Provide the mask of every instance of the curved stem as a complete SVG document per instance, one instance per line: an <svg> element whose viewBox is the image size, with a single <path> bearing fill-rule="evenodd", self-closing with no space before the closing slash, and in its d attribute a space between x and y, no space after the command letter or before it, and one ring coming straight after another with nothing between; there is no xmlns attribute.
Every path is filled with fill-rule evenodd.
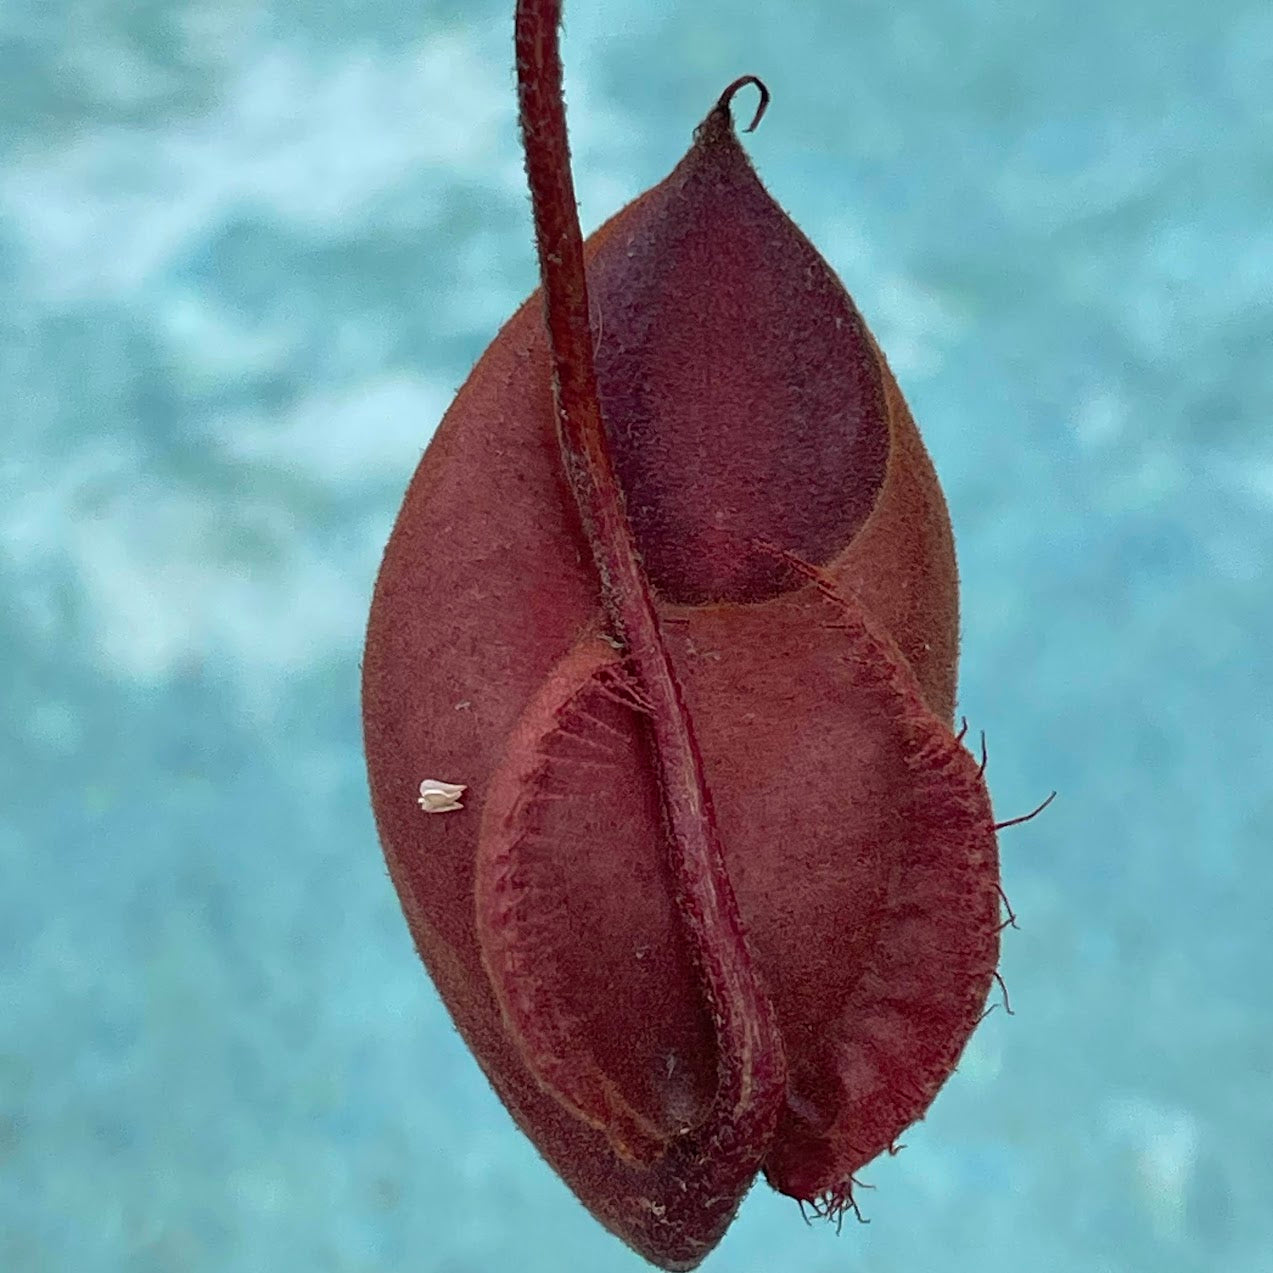
<svg viewBox="0 0 1273 1273"><path fill-rule="evenodd" d="M557 31L561 14L561 0L517 0L516 41L520 112L553 366L558 435L564 465L601 582L606 613L651 706L651 721L680 913L697 962L718 1039L718 1088L706 1122L684 1137L683 1152L693 1153L701 1170L704 1155L733 1158L736 1169L749 1157L748 1178L755 1172L774 1128L785 1090L785 1061L772 1007L752 965L704 777L701 756L660 627L650 587L639 558L612 459L599 404L582 242L569 159Z"/></svg>

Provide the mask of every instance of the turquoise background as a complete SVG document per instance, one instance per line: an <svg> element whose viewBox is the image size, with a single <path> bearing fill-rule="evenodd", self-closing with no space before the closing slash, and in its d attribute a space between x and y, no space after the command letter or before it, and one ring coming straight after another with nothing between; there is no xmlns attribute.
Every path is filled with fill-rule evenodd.
<svg viewBox="0 0 1273 1273"><path fill-rule="evenodd" d="M357 693L361 633L379 552L420 449L472 362L535 280L515 123L509 5L391 0L8 0L0 9L0 1092L0 1270L480 1272L644 1267L589 1219L514 1129L457 1038L415 957L376 843L362 774ZM1045 816L1003 836L1004 880L1022 927L1006 936L1003 969L1017 1015L992 1014L906 1151L867 1170L869 1226L805 1227L793 1204L758 1186L708 1268L715 1273L1273 1270L1272 632L1273 628L1273 9L1255 0L905 3L575 2L568 10L567 84L583 217L588 228L667 172L722 86L745 71L766 77L775 102L749 147L768 186L841 274L893 362L945 480L965 580L961 711L989 736L991 789L1005 818L1060 790Z"/></svg>

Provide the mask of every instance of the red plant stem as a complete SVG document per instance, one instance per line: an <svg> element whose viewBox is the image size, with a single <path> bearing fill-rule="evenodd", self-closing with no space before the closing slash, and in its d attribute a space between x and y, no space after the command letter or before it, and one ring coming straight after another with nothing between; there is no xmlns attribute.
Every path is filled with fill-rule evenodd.
<svg viewBox="0 0 1273 1273"><path fill-rule="evenodd" d="M599 574L606 611L648 702L680 913L702 977L718 1040L718 1087L707 1120L685 1139L696 1142L699 1155L730 1141L729 1156L750 1157L753 1174L773 1130L785 1090L785 1061L772 1006L754 970L725 862L697 743L662 635L649 584L641 565L612 460L599 404L582 242L569 159L557 32L561 14L561 0L517 0L516 41L520 112L553 366L559 442L566 472Z"/></svg>

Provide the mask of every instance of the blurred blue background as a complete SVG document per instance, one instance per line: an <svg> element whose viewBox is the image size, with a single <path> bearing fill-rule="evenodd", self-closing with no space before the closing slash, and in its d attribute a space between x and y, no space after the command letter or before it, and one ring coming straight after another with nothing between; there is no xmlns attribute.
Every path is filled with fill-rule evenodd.
<svg viewBox="0 0 1273 1273"><path fill-rule="evenodd" d="M475 358L535 281L511 80L510 4L473 0L8 0L0 9L0 685L0 1269L470 1273L644 1267L591 1221L514 1130L453 1032L414 954L376 843L362 772L357 693L361 630L379 553L418 453ZM719 89L744 71L766 77L775 105L748 145L767 184L843 277L892 360L945 479L966 591L961 711L989 735L991 784L1002 817L1061 791L1043 818L1003 836L1004 878L1022 928L1007 934L1003 969L1017 1015L992 1014L907 1151L868 1170L867 1226L805 1228L793 1204L758 1187L708 1268L716 1273L1048 1270L1273 1271L1273 745L1269 651L1273 620L1273 9L1258 0L969 2L579 0L568 6L567 80L583 218L588 229L672 167Z"/></svg>

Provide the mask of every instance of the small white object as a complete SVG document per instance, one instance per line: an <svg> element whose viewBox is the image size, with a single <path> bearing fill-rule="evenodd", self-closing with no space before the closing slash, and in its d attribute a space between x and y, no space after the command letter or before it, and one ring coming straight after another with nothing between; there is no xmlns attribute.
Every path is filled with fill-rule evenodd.
<svg viewBox="0 0 1273 1273"><path fill-rule="evenodd" d="M463 808L460 799L467 786L434 779L425 779L420 783L418 802L424 812L432 814L459 810Z"/></svg>

